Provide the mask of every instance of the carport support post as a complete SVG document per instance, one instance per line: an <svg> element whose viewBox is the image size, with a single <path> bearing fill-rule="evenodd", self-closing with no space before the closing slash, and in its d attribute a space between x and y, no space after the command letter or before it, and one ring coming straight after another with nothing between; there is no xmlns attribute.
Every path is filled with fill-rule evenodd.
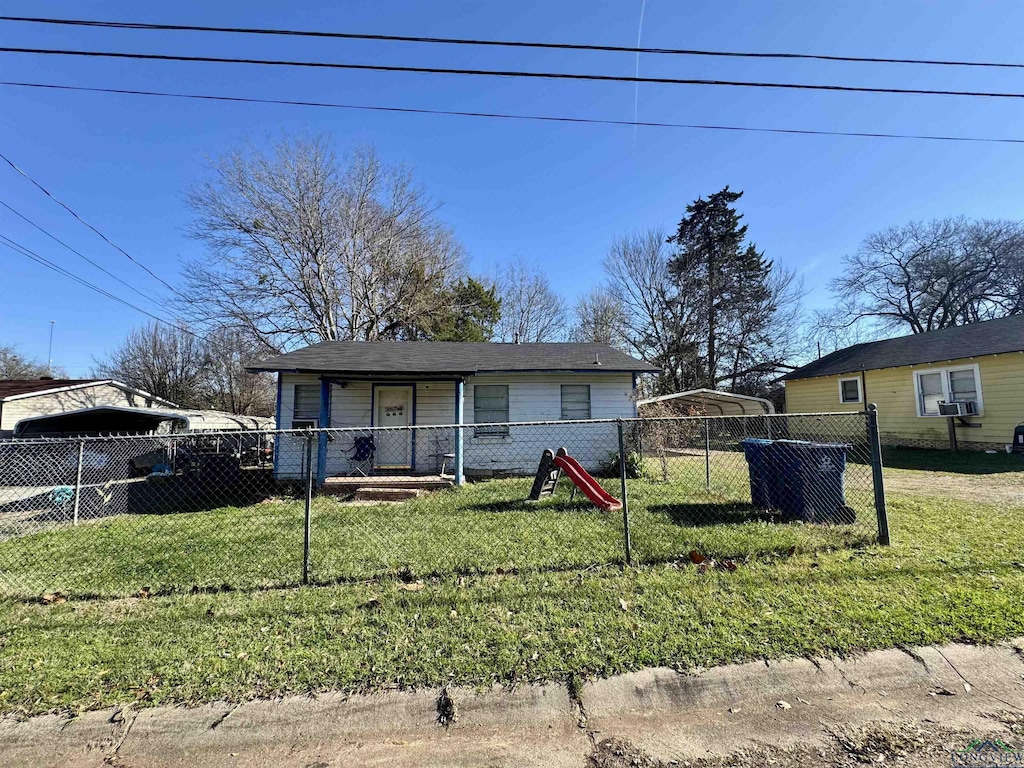
<svg viewBox="0 0 1024 768"><path fill-rule="evenodd" d="M621 493L623 520L625 560L627 566L632 565L631 541L626 476L626 465L623 421L619 419L617 423Z"/></svg>
<svg viewBox="0 0 1024 768"><path fill-rule="evenodd" d="M873 403L868 406L867 419L867 429L871 460L874 494L874 499L877 519L879 543L883 545L890 545L890 540L883 477L883 471L877 409L877 405Z"/></svg>
<svg viewBox="0 0 1024 768"><path fill-rule="evenodd" d="M85 441L81 440L78 448L77 469L74 501L73 516L73 524L77 525L79 521L80 499L82 484L84 449Z"/></svg>
<svg viewBox="0 0 1024 768"><path fill-rule="evenodd" d="M304 585L309 583L310 540L311 512L315 473L312 458L314 437L312 432L306 432L306 459L305 463L306 469L303 548L302 571L302 581Z"/></svg>

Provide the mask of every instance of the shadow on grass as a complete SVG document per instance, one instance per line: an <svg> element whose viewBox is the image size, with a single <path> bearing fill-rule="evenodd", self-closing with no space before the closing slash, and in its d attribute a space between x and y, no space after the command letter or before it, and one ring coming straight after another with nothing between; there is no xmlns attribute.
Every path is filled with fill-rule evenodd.
<svg viewBox="0 0 1024 768"><path fill-rule="evenodd" d="M781 524L786 522L781 516L748 503L740 502L730 502L718 504L701 503L664 505L653 505L648 507L649 512L663 516L677 525L688 527L716 526L726 524L741 524L753 522L776 523Z"/></svg>
<svg viewBox="0 0 1024 768"><path fill-rule="evenodd" d="M1024 454L1008 454L1004 453L990 454L980 451L961 451L954 453L949 451L929 449L897 448L885 448L883 452L883 465L888 468L975 475L993 474L1015 472L1024 472Z"/></svg>

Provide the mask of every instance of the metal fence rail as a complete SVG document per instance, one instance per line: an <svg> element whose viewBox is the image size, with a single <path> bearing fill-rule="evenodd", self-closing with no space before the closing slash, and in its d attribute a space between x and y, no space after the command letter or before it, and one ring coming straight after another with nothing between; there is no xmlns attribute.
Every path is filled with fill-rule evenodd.
<svg viewBox="0 0 1024 768"><path fill-rule="evenodd" d="M688 557L693 550L722 562L786 552L889 542L874 412L865 413L647 419L217 433L0 442L0 595L35 596L48 592L93 595L324 583L389 576L414 579L436 574L579 568L597 564L658 562ZM462 449L465 481L455 477L456 445Z"/></svg>

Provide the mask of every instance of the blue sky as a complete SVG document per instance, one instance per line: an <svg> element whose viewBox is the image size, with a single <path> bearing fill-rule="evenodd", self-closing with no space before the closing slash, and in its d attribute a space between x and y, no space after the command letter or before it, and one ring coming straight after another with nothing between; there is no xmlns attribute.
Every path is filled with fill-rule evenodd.
<svg viewBox="0 0 1024 768"><path fill-rule="evenodd" d="M804 274L811 307L828 306L827 280L866 234L892 224L953 214L1021 218L1024 146L897 141L653 129L567 125L196 102L23 90L0 87L0 150L139 260L173 284L183 259L202 256L200 246L185 237L184 189L202 177L206 160L246 141L264 143L281 132L332 134L339 148L371 141L386 160L413 165L482 273L516 254L545 267L555 288L572 298L601 281L600 260L615 235L652 226L673 227L688 201L729 185L746 193L741 203L751 237L770 257ZM678 2L647 0L642 43L649 46L1024 62L1020 36L1024 6L1015 2ZM231 65L102 61L0 54L0 79L401 106L633 119L633 84L484 79L434 75L276 69ZM269 26L401 34L635 44L641 2L351 2L185 1L162 6L124 2L77 3L7 0L3 13L214 25ZM1024 137L1021 101L656 85L642 85L639 94L639 119L753 126ZM238 37L195 33L131 32L44 27L0 22L0 45L83 48L464 67L634 73L633 55ZM144 318L5 249L0 249L4 290L0 304L0 343L13 343L24 353L44 359L50 319L56 321L54 361L79 376ZM643 56L641 75L1024 92L1024 71L910 66ZM0 198L144 291L158 292L159 285L7 168L0 170ZM122 287L1 209L0 232L110 290L129 296Z"/></svg>

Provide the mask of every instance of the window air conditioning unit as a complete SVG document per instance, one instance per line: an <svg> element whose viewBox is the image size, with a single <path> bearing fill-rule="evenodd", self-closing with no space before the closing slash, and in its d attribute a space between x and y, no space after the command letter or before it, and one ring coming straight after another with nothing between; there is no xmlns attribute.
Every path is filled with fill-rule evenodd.
<svg viewBox="0 0 1024 768"><path fill-rule="evenodd" d="M961 401L939 402L939 411L942 416L955 416L964 417L977 415L977 405L976 401L970 400L965 400Z"/></svg>

